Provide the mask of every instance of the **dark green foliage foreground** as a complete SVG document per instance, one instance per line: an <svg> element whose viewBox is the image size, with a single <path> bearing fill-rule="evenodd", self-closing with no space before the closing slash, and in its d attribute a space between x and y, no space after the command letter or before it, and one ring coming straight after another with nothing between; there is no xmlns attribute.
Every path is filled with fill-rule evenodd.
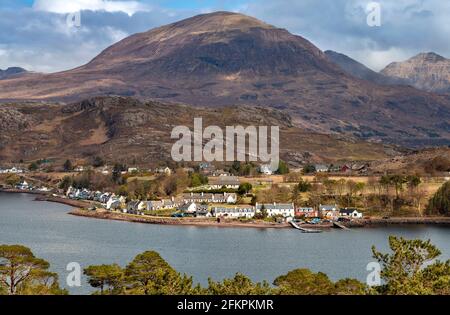
<svg viewBox="0 0 450 315"><path fill-rule="evenodd" d="M448 181L440 188L430 200L427 209L427 214L432 215L450 215L450 181Z"/></svg>
<svg viewBox="0 0 450 315"><path fill-rule="evenodd" d="M17 294L26 295L31 294L46 295L65 294L66 292L60 289L58 283L58 276L54 273L48 271L49 267L49 263L42 259L36 258L31 251L31 250L23 246L15 245L0 245L0 294L8 294L13 295Z"/></svg>
<svg viewBox="0 0 450 315"><path fill-rule="evenodd" d="M238 273L232 278L217 282L210 279L206 288L194 284L191 277L178 273L156 252L148 251L138 255L124 269L117 264L108 265L90 266L84 270L90 285L97 290L93 294L114 295L274 295L353 295L372 294L395 295L450 295L450 260L443 262L436 259L441 253L430 241L406 240L402 238L389 237L390 253L380 253L373 247L373 258L380 263L382 284L379 286L369 287L355 279L344 279L333 283L324 272L315 273L307 269L296 269L276 278L271 286L268 282L256 283L244 275ZM17 245L13 246L1 245L0 250L0 294L64 294L68 293L59 288L56 275L47 271L49 267L48 263L34 256L29 249Z"/></svg>

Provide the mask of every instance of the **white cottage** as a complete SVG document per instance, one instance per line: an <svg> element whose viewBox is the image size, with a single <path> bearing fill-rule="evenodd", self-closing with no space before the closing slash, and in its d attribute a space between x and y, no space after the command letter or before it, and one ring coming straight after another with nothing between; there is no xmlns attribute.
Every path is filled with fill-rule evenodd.
<svg viewBox="0 0 450 315"><path fill-rule="evenodd" d="M257 203L256 206L256 212L261 212L263 208L267 211L267 215L270 217L277 216L282 216L286 218L289 217L294 217L295 215L295 207L293 203L288 203L284 204L284 203L262 204Z"/></svg>

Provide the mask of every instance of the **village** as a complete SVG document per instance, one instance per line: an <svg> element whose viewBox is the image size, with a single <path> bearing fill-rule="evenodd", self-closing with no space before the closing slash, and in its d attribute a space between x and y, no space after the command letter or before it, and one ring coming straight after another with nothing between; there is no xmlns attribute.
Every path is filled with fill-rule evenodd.
<svg viewBox="0 0 450 315"><path fill-rule="evenodd" d="M221 224L229 223L263 227L292 226L296 227L303 224L320 228L339 225L360 226L372 220L388 220L392 217L403 218L424 218L428 200L449 179L446 171L439 176L387 174L374 174L368 163L356 162L337 164L307 164L297 168L281 161L277 172L273 173L269 165L246 162L235 162L231 164L217 164L203 162L189 165L164 165L154 168L146 168L121 164L108 164L96 156L91 163L67 160L63 165L54 167L51 160L47 159L25 164L0 167L0 191L24 192L50 196L53 201L75 205L78 215L115 218L133 221L157 221L162 218L171 222L194 222Z"/></svg>
<svg viewBox="0 0 450 315"><path fill-rule="evenodd" d="M339 208L338 205L320 205L318 209L311 207L296 207L294 203L279 203L248 205L242 205L236 204L237 200L237 193L186 193L180 198L176 198L146 201L140 200L132 200L127 202L125 197L116 195L113 193L105 193L97 191L90 191L86 189L75 189L71 187L66 193L67 198L78 200L85 200L94 201L100 203L103 208L109 211L115 211L135 215L149 215L161 210L174 210L173 217L183 217L187 216L200 217L208 217L238 219L244 218L251 219L258 215L264 218L278 218L278 222L282 222L291 220L295 218L304 218L305 222L314 223L319 223L321 219L333 221L348 219L358 219L363 217L363 214L354 208Z"/></svg>
<svg viewBox="0 0 450 315"><path fill-rule="evenodd" d="M219 223L221 219L245 221L255 219L278 223L286 223L292 221L302 224L319 224L335 222L347 222L363 218L363 213L355 207L341 207L337 204L319 204L315 206L307 206L293 202L256 202L254 195L249 193L252 186L263 185L273 186L273 175L268 166L262 164L258 168L259 176L252 176L252 184L243 181L242 177L236 176L222 169L217 170L214 166L208 163L201 163L196 170L208 177L208 182L197 187L189 187L180 194L174 194L165 198L131 198L127 195L109 191L94 190L84 187L75 187L71 185L65 189L53 189L41 185L36 186L23 179L13 187L18 191L41 193L53 193L54 197L71 200L88 202L87 211L104 211L134 216L157 216L179 218L215 218ZM330 172L347 172L352 170L351 166L341 166L311 165L307 171L319 174ZM160 176L172 176L175 171L168 167L160 167L151 171ZM1 174L15 174L22 175L28 173L28 170L13 167L8 169L0 169ZM135 167L120 170L120 175L132 174L136 176L143 171ZM106 177L112 172L106 167L101 167L96 171ZM73 167L74 174L89 171L84 166ZM195 172L194 168L185 168L184 171L191 173ZM359 172L365 167L357 166L353 169Z"/></svg>

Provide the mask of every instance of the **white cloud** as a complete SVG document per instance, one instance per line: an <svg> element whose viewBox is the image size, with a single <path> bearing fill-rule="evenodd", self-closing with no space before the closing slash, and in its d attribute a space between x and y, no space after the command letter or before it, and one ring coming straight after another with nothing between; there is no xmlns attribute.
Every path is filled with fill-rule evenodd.
<svg viewBox="0 0 450 315"><path fill-rule="evenodd" d="M102 0L72 0L68 1L54 0L34 0L33 8L37 10L62 14L80 11L83 10L112 12L123 12L131 16L137 12L144 11L149 11L152 9L147 5L145 5L136 1L124 1Z"/></svg>
<svg viewBox="0 0 450 315"><path fill-rule="evenodd" d="M406 60L416 53L411 51L406 51L400 48L391 48L386 50L363 50L355 52L351 57L357 60L361 61L367 66L375 71L379 71L385 68L389 64L393 62L397 62Z"/></svg>
<svg viewBox="0 0 450 315"><path fill-rule="evenodd" d="M446 57L450 57L450 24L448 20L450 13L450 1L434 0L378 0L382 5L382 26L377 28L368 27L364 10L369 0L349 0L345 1L327 0L257 0L227 1L227 8L253 16L306 38L323 50L331 49L345 54L365 64L375 70L380 70L391 62L404 60L420 52L433 51ZM81 65L94 57L105 48L128 35L147 30L204 12L211 12L219 9L209 1L199 2L198 8L193 9L167 8L162 0L59 0L35 0L33 9L25 8L14 10L0 10L0 68L11 66L20 66L38 71L55 71L64 70ZM81 27L71 28L66 25L66 13L82 10Z"/></svg>
<svg viewBox="0 0 450 315"><path fill-rule="evenodd" d="M110 38L113 43L117 42L127 37L129 34L119 29L109 26L108 25L105 29L104 33Z"/></svg>
<svg viewBox="0 0 450 315"><path fill-rule="evenodd" d="M321 49L338 51L358 60L375 70L380 70L393 61L399 61L407 59L421 52L433 51L446 57L450 57L450 23L448 23L450 14L450 1L434 0L375 0L381 4L381 27L368 27L367 20L366 5L374 0L349 0L344 1L328 0L280 0L274 1L260 0L250 3L244 12L249 15L255 16L273 25L284 28L311 41Z"/></svg>

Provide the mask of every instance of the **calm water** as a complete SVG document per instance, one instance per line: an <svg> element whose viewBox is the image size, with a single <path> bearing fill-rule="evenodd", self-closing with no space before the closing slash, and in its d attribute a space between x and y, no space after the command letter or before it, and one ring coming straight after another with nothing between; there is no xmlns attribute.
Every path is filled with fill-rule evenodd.
<svg viewBox="0 0 450 315"><path fill-rule="evenodd" d="M60 274L61 283L64 284L67 275L66 266L69 262L78 262L83 267L94 264L118 263L125 266L135 255L146 250L156 250L173 266L179 271L192 275L196 281L205 284L209 277L219 280L225 277L231 277L237 272L242 272L256 281L266 280L271 281L277 276L299 267L305 267L315 271L323 271L335 280L347 277L353 277L364 281L367 275L366 266L372 260L370 248L374 245L383 250L387 250L387 236L396 235L412 238L431 239L443 252L442 259L448 259L450 255L450 229L442 227L427 227L421 226L362 229L349 231L332 230L321 234L304 234L292 229L275 230L271 229L235 229L192 227L179 227L151 225L75 217L67 214L71 208L60 204L33 201L33 195L0 193L0 244L22 244L31 248L36 255L49 261L53 270ZM88 294L91 290L87 284L80 288L70 289L72 294Z"/></svg>

